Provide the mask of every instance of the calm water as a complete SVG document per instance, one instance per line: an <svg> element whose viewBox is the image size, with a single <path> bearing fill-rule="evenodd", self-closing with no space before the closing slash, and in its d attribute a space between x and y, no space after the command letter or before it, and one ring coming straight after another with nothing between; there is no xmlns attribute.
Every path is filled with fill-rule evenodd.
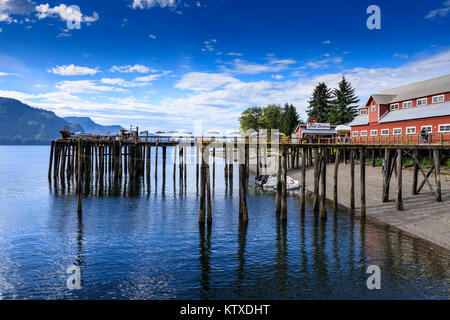
<svg viewBox="0 0 450 320"><path fill-rule="evenodd" d="M288 199L288 220L286 224L278 222L274 212L274 196L261 193L250 188L248 202L250 222L240 226L238 218L237 168L236 167L233 195L225 192L222 166L217 164L213 206L214 221L211 228L198 228L198 196L195 184L195 166L188 167L188 181L185 189L180 190L177 177L175 188L172 179L172 165L168 165L165 187L160 174L156 182L153 173L150 186L143 183L131 186L124 179L120 187L105 181L102 186L93 183L88 196L83 198L83 215L77 215L73 184L49 184L47 177L49 147L0 146L0 299L222 299L259 299L364 298L372 299L389 298L433 298L448 299L450 295L449 254L386 227L362 222L343 212L334 215L331 210L325 222L315 218L309 207L303 217L299 213L298 197L292 196ZM66 285L67 267L79 264L82 275L82 290L69 290ZM381 290L368 290L366 286L366 269L373 263L381 268Z"/></svg>

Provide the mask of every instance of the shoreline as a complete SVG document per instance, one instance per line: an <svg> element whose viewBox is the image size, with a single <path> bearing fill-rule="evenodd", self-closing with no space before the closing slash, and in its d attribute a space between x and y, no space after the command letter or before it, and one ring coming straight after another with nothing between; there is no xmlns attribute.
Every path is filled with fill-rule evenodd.
<svg viewBox="0 0 450 320"><path fill-rule="evenodd" d="M412 170L403 169L403 198L405 210L396 212L395 203L397 188L395 177L391 180L389 196L389 202L382 203L381 198L382 175L380 167L372 167L366 164L366 220L379 224L387 225L414 238L422 240L428 244L450 253L450 206L450 176L441 174L442 194L442 202L437 202L427 187L425 186L420 194L412 195L410 191L412 176ZM349 165L341 163L339 167L338 182L338 206L351 214L350 204ZM327 167L327 187L326 196L327 202L333 204L333 185L334 163L329 163ZM355 163L355 217L360 218L359 167L359 163ZM313 194L313 167L307 167L306 172L306 190L308 194ZM301 182L301 169L288 169L288 175ZM256 164L250 164L250 170L255 174ZM419 176L419 181L423 177Z"/></svg>

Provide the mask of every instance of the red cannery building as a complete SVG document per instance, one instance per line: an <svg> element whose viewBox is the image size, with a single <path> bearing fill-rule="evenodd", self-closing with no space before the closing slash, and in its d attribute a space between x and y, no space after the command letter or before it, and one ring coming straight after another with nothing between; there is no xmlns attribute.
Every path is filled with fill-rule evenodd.
<svg viewBox="0 0 450 320"><path fill-rule="evenodd" d="M427 142L450 142L450 75L447 75L387 90L371 95L366 104L358 108L358 115L350 124L352 141L356 143L363 142L375 143L396 142L421 142L421 132L427 132Z"/></svg>

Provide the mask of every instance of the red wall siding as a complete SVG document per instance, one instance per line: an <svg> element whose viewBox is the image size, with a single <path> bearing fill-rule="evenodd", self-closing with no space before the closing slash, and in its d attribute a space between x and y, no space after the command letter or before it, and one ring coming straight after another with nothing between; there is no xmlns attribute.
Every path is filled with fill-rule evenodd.
<svg viewBox="0 0 450 320"><path fill-rule="evenodd" d="M367 130L367 136L370 137L370 130L378 130L378 136L381 136L381 129L389 129L389 135L393 135L393 128L402 128L402 135L406 134L406 127L416 127L416 134L420 133L422 126L432 125L432 133L438 133L439 125L444 124L450 124L450 114L449 116L420 119L411 120L385 123L362 126L356 126L352 127L352 133L357 130L359 138L361 135L361 131Z"/></svg>
<svg viewBox="0 0 450 320"><path fill-rule="evenodd" d="M427 100L427 105L431 105L432 103L432 97L435 96L444 94L444 102L449 101L450 101L450 92L446 92L448 93L442 93L430 96L426 96ZM417 105L417 99L426 98L424 97L419 97L412 99L408 100L404 100L394 103L399 103L399 109L402 109L402 103L408 101L412 101L412 107L416 107ZM390 104L389 107L390 109Z"/></svg>

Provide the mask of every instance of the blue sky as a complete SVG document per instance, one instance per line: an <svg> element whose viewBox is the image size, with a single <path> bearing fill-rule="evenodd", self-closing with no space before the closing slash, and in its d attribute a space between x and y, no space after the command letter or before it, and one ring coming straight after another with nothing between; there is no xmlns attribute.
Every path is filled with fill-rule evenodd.
<svg viewBox="0 0 450 320"><path fill-rule="evenodd" d="M207 129L236 129L240 112L248 106L290 102L295 105L302 118L306 118L305 111L310 94L317 83L323 81L333 88L344 74L354 85L363 104L373 92L450 73L450 1L327 1L181 0L58 1L0 0L0 96L14 97L34 106L54 111L58 116L89 116L103 124L137 125L148 130L191 129L196 121L202 120ZM381 30L370 30L366 27L367 7L374 4L381 8ZM81 29L68 29L67 20L79 22ZM72 10L70 5L78 5L80 13Z"/></svg>

